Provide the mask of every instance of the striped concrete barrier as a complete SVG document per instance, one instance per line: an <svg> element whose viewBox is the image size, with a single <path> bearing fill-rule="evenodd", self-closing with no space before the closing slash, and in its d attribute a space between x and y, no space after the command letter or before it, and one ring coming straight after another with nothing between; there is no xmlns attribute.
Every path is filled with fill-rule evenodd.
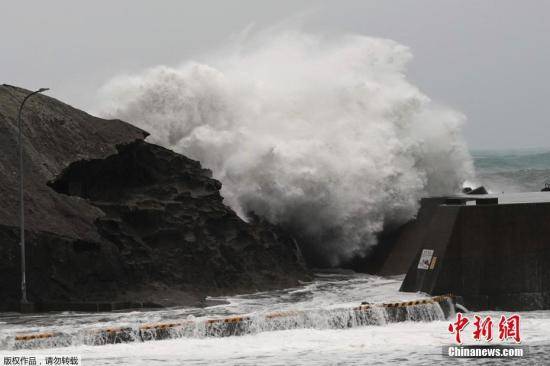
<svg viewBox="0 0 550 366"><path fill-rule="evenodd" d="M36 333L34 334L24 334L16 335L15 338L16 341L28 341L38 339L44 339L54 337L57 335L54 333Z"/></svg>
<svg viewBox="0 0 550 366"><path fill-rule="evenodd" d="M331 328L335 329L407 321L426 321L447 318L454 312L454 298L450 295L445 295L411 301L401 302L370 304L365 302L356 307L350 308L281 311L264 314L233 316L200 320L187 320L172 322L145 324L134 327L114 327L82 331L78 336L60 333L49 332L26 334L19 334L15 336L15 348L38 348L74 345L74 339L78 338L82 343L90 345L99 345L157 340L186 337L218 337L235 336L265 331L301 328Z"/></svg>

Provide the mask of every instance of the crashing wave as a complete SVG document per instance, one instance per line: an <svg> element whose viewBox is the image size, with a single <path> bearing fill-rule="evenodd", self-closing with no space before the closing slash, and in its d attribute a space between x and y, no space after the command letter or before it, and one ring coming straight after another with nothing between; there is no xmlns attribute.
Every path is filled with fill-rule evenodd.
<svg viewBox="0 0 550 366"><path fill-rule="evenodd" d="M151 133L149 140L199 160L222 182L225 202L244 218L252 211L274 223L282 225L298 236L306 256L326 265L335 265L354 256L365 255L376 242L376 236L386 225L402 223L415 215L420 197L427 195L448 193L459 189L463 181L473 175L472 162L460 132L464 117L455 111L435 104L405 78L406 66L412 56L408 48L390 40L354 35L331 37L308 34L298 31L277 31L239 41L201 63L188 61L177 67L158 66L134 75L118 76L106 84L101 90L103 115L131 121Z"/></svg>

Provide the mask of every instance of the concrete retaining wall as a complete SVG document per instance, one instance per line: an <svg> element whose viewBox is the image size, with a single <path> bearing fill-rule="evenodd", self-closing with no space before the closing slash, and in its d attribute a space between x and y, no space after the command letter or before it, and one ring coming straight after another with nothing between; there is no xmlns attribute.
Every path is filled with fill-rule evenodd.
<svg viewBox="0 0 550 366"><path fill-rule="evenodd" d="M461 204L450 205L441 204L435 209L427 227L419 227L420 222L416 223L417 236L422 240L408 243L416 252L401 288L402 291L421 291L434 295L448 293L461 296L466 306L473 310L491 309L500 310L529 310L550 308L550 202L542 203L533 203L467 205ZM423 269L418 268L421 255L423 249L433 250L435 261L433 268Z"/></svg>

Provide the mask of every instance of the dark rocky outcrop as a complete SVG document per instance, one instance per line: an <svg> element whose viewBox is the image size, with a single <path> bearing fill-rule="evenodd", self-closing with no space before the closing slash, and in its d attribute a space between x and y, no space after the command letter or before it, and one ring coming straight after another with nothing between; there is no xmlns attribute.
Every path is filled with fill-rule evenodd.
<svg viewBox="0 0 550 366"><path fill-rule="evenodd" d="M26 104L23 120L25 172L25 187L29 296L32 301L126 301L155 302L162 305L187 304L208 295L290 286L310 277L294 240L279 229L258 219L249 223L243 221L224 203L219 191L221 186L201 164L169 150L144 142L147 133L125 122L96 118L47 96L37 95ZM0 309L14 308L19 300L19 242L17 208L17 107L28 91L5 85L0 87L0 250Z"/></svg>

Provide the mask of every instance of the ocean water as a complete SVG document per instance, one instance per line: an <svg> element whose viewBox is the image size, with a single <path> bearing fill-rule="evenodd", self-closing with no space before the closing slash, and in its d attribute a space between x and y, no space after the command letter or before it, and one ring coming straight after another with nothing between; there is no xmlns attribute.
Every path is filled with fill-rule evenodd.
<svg viewBox="0 0 550 366"><path fill-rule="evenodd" d="M63 337L59 337L55 340L35 343L29 343L31 348L48 348L68 345L77 347L90 343L84 334L89 334L98 329L113 327L137 328L145 324L191 320L199 324L206 319L239 315L246 315L257 320L246 333L262 333L266 328L261 320L268 314L290 311L299 312L300 320L293 316L293 322L284 328L316 328L321 330L344 326L338 323L338 317L365 301L376 303L411 300L426 297L422 294L406 293L397 292L403 276L386 278L363 274L347 273L332 273L330 274L317 274L315 280L295 288L227 297L209 298L220 304L203 308L172 308L150 311L115 312L105 313L82 313L68 312L26 315L5 313L0 316L0 349L14 349L18 347L14 340L14 335L41 332L63 333ZM443 319L443 314L439 306L434 304L422 307L427 312L421 316L422 320ZM383 313L373 314L373 324L387 324ZM197 331L184 334L185 338L206 338L203 333Z"/></svg>
<svg viewBox="0 0 550 366"><path fill-rule="evenodd" d="M452 344L453 336L447 329L449 324L438 305L427 305L419 310L422 316L415 321L392 323L385 321L383 316L371 325L341 329L330 324L321 316L312 318L311 322L293 329L270 331L259 329L243 336L209 337L194 335L165 340L97 346L87 345L79 332L114 326L130 327L146 323L178 320L191 318L198 320L224 315L241 314L251 315L292 309L312 313L320 309L329 310L321 315L331 317L330 309L357 306L362 300L374 303L389 301L406 301L427 296L419 293L398 293L402 276L384 278L370 275L345 273L347 274L319 274L313 282L291 289L230 297L215 298L225 303L205 308L178 308L150 311L89 314L69 312L23 316L16 314L3 314L0 318L0 355L81 355L85 365L317 365L351 364L358 365L378 364L383 365L401 364L422 365L454 361L462 364L473 360L452 360L442 355L442 347ZM521 361L533 364L544 364L550 361L550 311L521 312L522 344L529 347L529 356ZM14 334L38 332L62 332L72 336L57 344L35 344L29 349L18 349L13 340ZM480 344L472 339L471 331L463 333L465 344ZM500 317L501 313L487 312L480 315ZM489 360L475 360L476 364L490 364ZM505 360L511 364L515 360Z"/></svg>
<svg viewBox="0 0 550 366"><path fill-rule="evenodd" d="M491 193L507 193L539 191L544 187L546 183L550 183L550 149L544 149L540 149L474 150L471 152L474 162L477 178L473 183L485 185Z"/></svg>

